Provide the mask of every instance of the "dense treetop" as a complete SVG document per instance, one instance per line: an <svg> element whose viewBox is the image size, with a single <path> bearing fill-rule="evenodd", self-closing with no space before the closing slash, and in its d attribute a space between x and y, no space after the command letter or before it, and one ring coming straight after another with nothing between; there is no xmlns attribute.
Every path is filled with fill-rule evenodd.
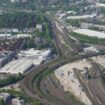
<svg viewBox="0 0 105 105"><path fill-rule="evenodd" d="M16 28L23 29L24 28L35 27L37 23L41 23L43 21L41 16L38 14L37 15L34 13L29 13L21 12L17 12L15 13L4 13L0 15L0 28Z"/></svg>

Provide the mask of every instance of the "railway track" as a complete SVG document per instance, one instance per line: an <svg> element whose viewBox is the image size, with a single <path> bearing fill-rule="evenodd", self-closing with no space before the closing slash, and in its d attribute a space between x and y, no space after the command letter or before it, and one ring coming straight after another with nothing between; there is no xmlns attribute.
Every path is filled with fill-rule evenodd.
<svg viewBox="0 0 105 105"><path fill-rule="evenodd" d="M46 75L45 76L49 74L51 72L58 67L59 67L64 64L68 62L69 58L67 59L66 59L64 54L68 50L64 49L64 45L63 47L60 39L59 41L59 36L64 34L60 33L62 32L58 32L60 31L54 28L56 28L54 24L52 24L52 28L54 29L52 29L54 37L54 44L56 47L56 49L58 53L57 57L55 58L51 61L46 64L43 64L41 65L37 68L25 76L25 78L21 81L20 85L21 83L21 87L26 93L28 95L35 99L36 98L38 99L46 105L46 104L51 105L55 105L57 104L53 101L56 99L51 99L53 98L47 96L44 94L43 93L41 90L40 86L40 82L44 77L42 79L42 77L45 72ZM63 104L59 101L56 103L59 105L59 104L61 105ZM70 55L67 56L71 56L71 52ZM77 53L79 50L76 52ZM50 99L50 103L49 101Z"/></svg>
<svg viewBox="0 0 105 105"><path fill-rule="evenodd" d="M53 97L52 97L49 95L44 93L40 85L42 80L48 75L56 69L61 66L67 63L71 63L75 61L85 59L83 58L88 58L94 56L100 55L100 54L80 55L78 55L79 52L81 48L82 47L78 48L72 48L75 50L71 51L67 50L69 49L65 49L63 44L62 43L60 39L60 37L64 37L62 38L66 39L69 37L65 38L63 38L67 36L60 32L59 31L56 27L56 26L53 21L53 23L51 23L52 27L52 32L54 37L53 38L54 44L58 53L58 55L53 60L48 62L49 63L43 64L42 64L38 67L33 69L30 73L28 73L25 77L20 83L21 88L23 89L26 94L34 99L38 99L45 105L65 105L60 101L62 100L57 100L57 96ZM69 51L69 53L67 54L66 55L66 51ZM49 21L51 22L50 19ZM74 43L75 45L75 40ZM105 53L101 53L104 54L105 54ZM76 104L71 104L74 105ZM65 42L66 44L66 41Z"/></svg>

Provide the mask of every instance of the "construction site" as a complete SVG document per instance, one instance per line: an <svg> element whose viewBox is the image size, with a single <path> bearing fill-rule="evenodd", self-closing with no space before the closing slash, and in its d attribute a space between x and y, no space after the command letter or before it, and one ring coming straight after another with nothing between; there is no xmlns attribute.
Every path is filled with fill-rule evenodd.
<svg viewBox="0 0 105 105"><path fill-rule="evenodd" d="M59 81L59 82L62 86L65 92L70 92L74 94L78 99L86 105L103 105L105 104L104 95L105 93L104 88L105 90L104 85L104 83L105 79L104 81L105 65L105 56L97 56L99 57L94 57L87 59L85 59L68 64L65 65L57 69L54 73L56 77ZM57 81L56 83L58 84Z"/></svg>

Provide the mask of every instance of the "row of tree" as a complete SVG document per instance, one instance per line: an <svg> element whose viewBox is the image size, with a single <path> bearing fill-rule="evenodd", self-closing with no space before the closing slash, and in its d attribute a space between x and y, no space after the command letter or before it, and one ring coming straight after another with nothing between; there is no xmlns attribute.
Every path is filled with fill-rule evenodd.
<svg viewBox="0 0 105 105"><path fill-rule="evenodd" d="M2 99L0 99L0 105L5 105L4 100Z"/></svg>
<svg viewBox="0 0 105 105"><path fill-rule="evenodd" d="M44 105L42 104L37 100L34 100L30 97L25 94L24 91L19 91L12 89L0 89L0 93L9 93L11 96L16 97L21 97L19 98L24 99L27 104L28 102L28 105ZM3 100L0 100L0 105L5 105Z"/></svg>
<svg viewBox="0 0 105 105"><path fill-rule="evenodd" d="M20 80L24 77L22 74L19 74L15 75L7 76L7 78L5 79L1 79L0 82L0 87L3 87L7 85L15 83Z"/></svg>
<svg viewBox="0 0 105 105"><path fill-rule="evenodd" d="M85 43L94 44L100 44L105 45L105 39L104 38L92 37L84 35L79 34L74 32L72 32L69 34L73 36L74 37L75 37L80 40L81 43Z"/></svg>
<svg viewBox="0 0 105 105"><path fill-rule="evenodd" d="M80 27L80 22L83 20L76 20L68 19L70 20L66 20L66 22L75 27Z"/></svg>
<svg viewBox="0 0 105 105"><path fill-rule="evenodd" d="M31 27L35 27L36 25L36 24L44 22L43 21L43 19L41 15L39 14L31 13L21 12L17 12L15 13L4 13L0 15L0 28L15 28L22 29Z"/></svg>

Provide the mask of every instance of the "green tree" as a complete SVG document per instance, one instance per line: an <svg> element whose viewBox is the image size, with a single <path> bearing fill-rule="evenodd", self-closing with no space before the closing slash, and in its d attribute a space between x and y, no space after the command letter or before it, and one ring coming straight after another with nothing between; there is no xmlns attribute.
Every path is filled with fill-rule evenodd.
<svg viewBox="0 0 105 105"><path fill-rule="evenodd" d="M2 99L0 99L0 105L5 105L4 100Z"/></svg>

